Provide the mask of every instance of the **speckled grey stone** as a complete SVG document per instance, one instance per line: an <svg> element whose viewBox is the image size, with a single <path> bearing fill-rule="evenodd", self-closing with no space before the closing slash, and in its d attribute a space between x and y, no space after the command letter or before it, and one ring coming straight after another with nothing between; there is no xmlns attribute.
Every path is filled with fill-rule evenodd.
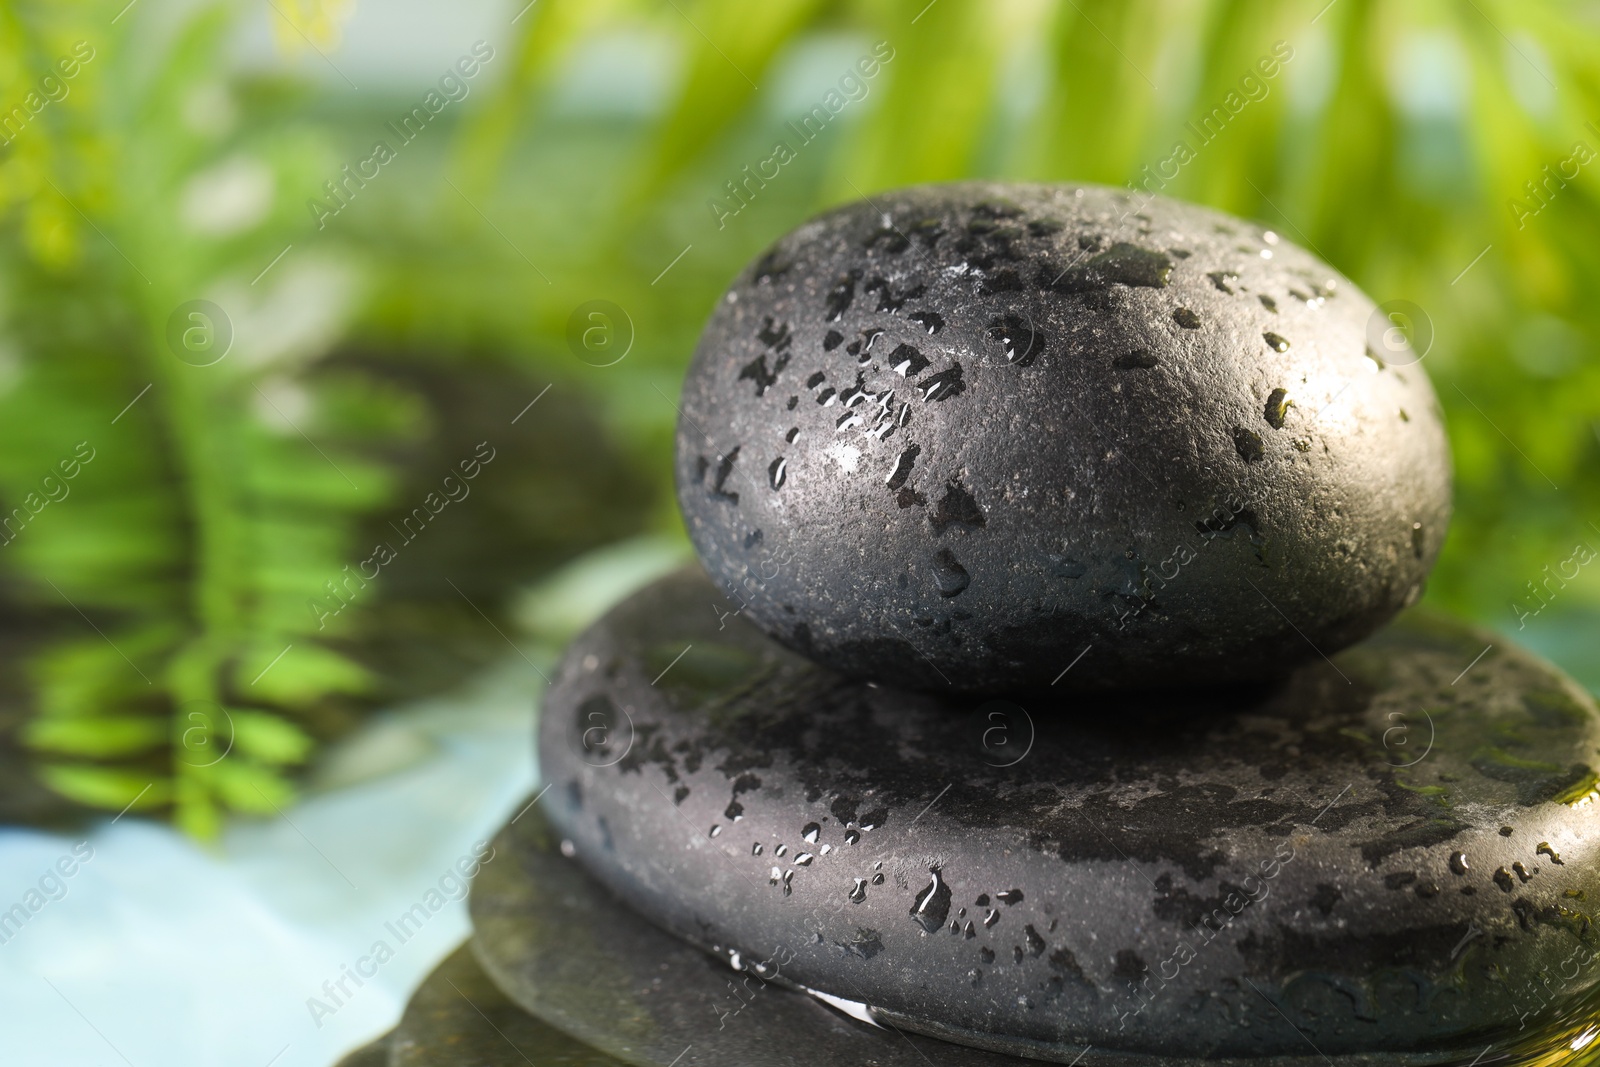
<svg viewBox="0 0 1600 1067"><path fill-rule="evenodd" d="M737 278L709 319L684 385L675 472L688 531L709 571L759 625L790 647L847 674L906 686L990 693L1050 686L1090 688L1255 679L1356 642L1414 600L1440 546L1449 520L1449 456L1435 395L1408 348L1386 365L1367 346L1374 304L1323 262L1252 224L1191 205L1104 188L976 182L895 190L826 214L789 233Z"/></svg>
<svg viewBox="0 0 1600 1067"><path fill-rule="evenodd" d="M1141 1056L1277 1057L1378 1054L1381 1063L1468 1063L1489 1043L1566 1024L1600 979L1591 909L1600 894L1596 772L1600 727L1592 700L1550 666L1490 635L1426 615L1411 615L1365 642L1270 685L1182 700L1169 694L1075 699L1078 716L1055 715L1045 699L1015 704L923 695L848 681L785 650L736 614L701 574L682 572L636 594L573 644L546 699L539 744L549 815L594 876L659 924L707 950L764 958L782 948L790 981L875 1006L901 1027L1068 1063L1086 1045Z"/></svg>

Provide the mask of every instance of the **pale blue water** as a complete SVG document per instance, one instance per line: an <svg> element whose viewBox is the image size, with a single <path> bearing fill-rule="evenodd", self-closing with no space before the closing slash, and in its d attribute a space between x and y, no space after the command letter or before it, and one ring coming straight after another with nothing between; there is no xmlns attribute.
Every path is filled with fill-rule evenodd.
<svg viewBox="0 0 1600 1067"><path fill-rule="evenodd" d="M67 864L74 874L46 886L55 894L0 950L0 1065L16 1067L322 1067L393 1026L411 991L469 932L455 865L471 869L475 842L488 838L525 803L535 783L533 731L537 697L557 647L617 599L682 561L682 547L646 540L594 553L523 601L518 644L498 667L449 696L383 714L322 762L309 794L275 821L239 820L210 851L163 825L129 815L76 838L0 827L0 912L20 901L61 858L92 847L92 859ZM364 959L372 976L323 991ZM393 954L381 967L369 953L381 939ZM417 903L422 917L389 929Z"/></svg>

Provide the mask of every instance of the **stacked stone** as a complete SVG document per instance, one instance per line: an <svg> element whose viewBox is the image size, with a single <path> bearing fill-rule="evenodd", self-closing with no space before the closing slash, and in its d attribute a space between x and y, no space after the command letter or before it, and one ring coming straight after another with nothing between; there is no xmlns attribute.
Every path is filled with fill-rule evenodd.
<svg viewBox="0 0 1600 1067"><path fill-rule="evenodd" d="M1318 259L1252 224L1181 203L1094 187L967 183L906 189L840 208L791 232L739 277L711 316L684 388L677 442L679 500L702 564L644 589L575 641L546 699L539 738L544 800L505 828L471 898L475 937L423 989L374 1063L734 1065L1292 1065L1579 1064L1594 1054L1600 932L1592 924L1600 723L1591 697L1557 671L1492 634L1412 610L1449 522L1449 457L1436 399L1420 366L1365 296Z"/></svg>

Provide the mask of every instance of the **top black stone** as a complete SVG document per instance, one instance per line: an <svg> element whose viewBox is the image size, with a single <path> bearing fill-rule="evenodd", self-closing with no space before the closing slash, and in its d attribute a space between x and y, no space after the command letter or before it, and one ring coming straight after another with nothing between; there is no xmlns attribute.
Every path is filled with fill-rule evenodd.
<svg viewBox="0 0 1600 1067"><path fill-rule="evenodd" d="M1415 597L1445 534L1449 511L1449 455L1433 392L1409 348L1383 349L1394 336L1369 299L1318 259L1254 225L1200 207L1103 188L973 182L895 190L826 214L786 235L736 279L708 322L685 384L677 440L677 489L690 534L709 571L757 623L787 645L846 673L906 686L988 692L1049 686L1118 687L1259 678L1361 639Z"/></svg>

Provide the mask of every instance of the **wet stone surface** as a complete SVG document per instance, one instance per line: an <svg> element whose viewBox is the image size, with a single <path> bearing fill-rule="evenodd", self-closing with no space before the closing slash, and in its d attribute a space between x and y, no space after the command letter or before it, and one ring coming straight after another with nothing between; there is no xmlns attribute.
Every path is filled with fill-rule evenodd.
<svg viewBox="0 0 1600 1067"><path fill-rule="evenodd" d="M629 1063L666 1067L812 1067L837 1064L863 1067L1019 1067L1028 1060L957 1046L863 1022L785 984L782 948L733 960L726 952L713 957L661 931L627 908L559 850L560 840L536 806L503 830L493 843L504 863L484 867L472 890L473 951L495 983L515 1004Z"/></svg>
<svg viewBox="0 0 1600 1067"><path fill-rule="evenodd" d="M351 1060L339 1067L520 1067L532 1062L540 1067L624 1067L620 1061L588 1046L522 1010L489 979L467 946L463 946L442 962L413 995L397 1028L386 1039L386 1057L369 1061Z"/></svg>
<svg viewBox="0 0 1600 1067"><path fill-rule="evenodd" d="M1146 203L1102 187L964 183L890 191L808 222L780 240L735 280L711 316L684 384L675 475L688 530L709 571L757 623L787 645L848 674L914 687L975 692L1147 684L1154 671L1173 685L1255 677L1358 641L1414 599L1446 533L1450 461L1435 396L1420 366L1385 362L1367 347L1373 302L1318 259L1252 224L1163 198Z"/></svg>
<svg viewBox="0 0 1600 1067"><path fill-rule="evenodd" d="M1545 663L1470 628L1415 613L1365 642L1270 685L1200 695L1068 696L1070 715L1041 698L1013 703L921 695L850 681L793 655L752 626L699 572L681 572L635 595L572 645L545 703L539 745L548 790L541 803L578 861L634 909L701 949L751 960L783 953L783 980L870 1005L901 1028L1070 1063L1086 1045L1135 1057L1295 1058L1314 1048L1343 1062L1470 1063L1490 1042L1562 1026L1596 986L1600 949L1591 916L1600 887L1596 861L1600 730L1591 698ZM533 952L491 917L476 888L473 908L483 951ZM557 894L507 866L490 894ZM641 975L584 967L594 989L636 990ZM567 936L574 956L594 948Z"/></svg>

